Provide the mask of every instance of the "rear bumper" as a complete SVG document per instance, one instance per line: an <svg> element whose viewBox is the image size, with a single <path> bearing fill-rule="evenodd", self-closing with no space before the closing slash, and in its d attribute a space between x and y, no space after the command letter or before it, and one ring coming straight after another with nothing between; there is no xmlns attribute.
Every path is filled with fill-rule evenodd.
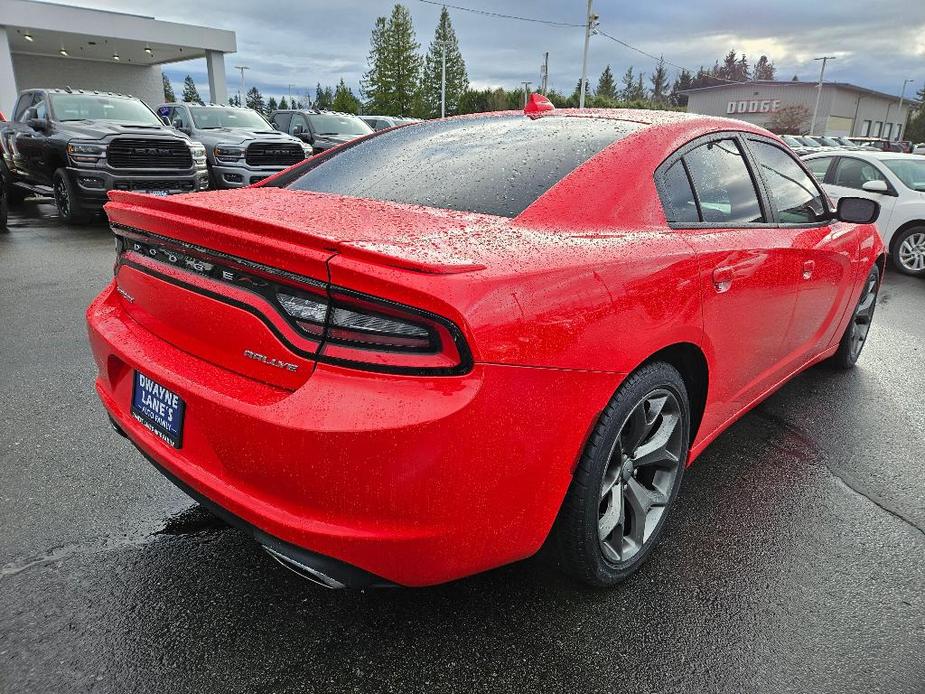
<svg viewBox="0 0 925 694"><path fill-rule="evenodd" d="M95 388L112 419L138 449L188 492L237 519L263 544L291 558L301 551L304 563L333 559L335 570L359 568L360 574L344 573L348 586L389 582L410 586L437 584L527 557L539 549L554 521L588 431L619 383L620 375L478 364L466 376L430 377L372 374L318 363L305 384L294 390L273 387L226 370L180 350L141 327L126 314L112 284L87 309L90 340L99 373ZM174 449L155 437L129 414L132 374L136 368L182 397L186 404L183 449Z"/></svg>

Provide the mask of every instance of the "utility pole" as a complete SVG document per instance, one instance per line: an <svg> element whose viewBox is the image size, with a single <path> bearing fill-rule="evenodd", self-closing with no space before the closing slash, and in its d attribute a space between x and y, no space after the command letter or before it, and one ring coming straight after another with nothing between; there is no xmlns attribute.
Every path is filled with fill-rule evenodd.
<svg viewBox="0 0 925 694"><path fill-rule="evenodd" d="M817 94L810 131L810 136L815 135L817 117L821 96L825 68L828 61L836 59L836 56L824 56L820 57L814 58L815 61L822 61L822 64L819 81L817 88Z"/></svg>
<svg viewBox="0 0 925 694"><path fill-rule="evenodd" d="M907 85L915 81L912 79L906 79L903 83L901 94L899 102L899 118L902 119L903 118L902 107L903 107L904 95ZM900 131L896 135L896 140L899 140L901 133L905 126L906 122L904 119L900 126Z"/></svg>
<svg viewBox="0 0 925 694"><path fill-rule="evenodd" d="M446 45L445 41L441 41L442 55L441 78L441 118L445 118L446 92Z"/></svg>
<svg viewBox="0 0 925 694"><path fill-rule="evenodd" d="M582 110L585 106L585 95L587 88L587 60L590 37L596 30L598 16L593 13L593 0L588 0L587 7L587 19L585 27L585 34L583 56L582 73L580 86L579 107Z"/></svg>
<svg viewBox="0 0 925 694"><path fill-rule="evenodd" d="M240 89L238 97L239 102L239 106L244 106L246 94L245 89L245 78L244 74L245 70L250 69L249 66L243 65L235 66L234 65L234 69L240 70L241 76L240 85Z"/></svg>
<svg viewBox="0 0 925 694"><path fill-rule="evenodd" d="M293 86L290 82L288 85L288 102L291 108L292 100L292 88Z"/></svg>
<svg viewBox="0 0 925 694"><path fill-rule="evenodd" d="M522 83L524 86L524 108L526 108L529 98L530 90L530 86L533 83L529 81L523 81Z"/></svg>
<svg viewBox="0 0 925 694"><path fill-rule="evenodd" d="M541 78L540 82L541 86L540 91L543 95L546 95L548 90L548 75L549 53L547 50L544 54L544 61L541 67Z"/></svg>

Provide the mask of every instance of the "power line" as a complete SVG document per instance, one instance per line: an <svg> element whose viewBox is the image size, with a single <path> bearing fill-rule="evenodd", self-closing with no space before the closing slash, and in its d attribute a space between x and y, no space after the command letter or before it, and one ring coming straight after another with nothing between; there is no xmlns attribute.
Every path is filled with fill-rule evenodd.
<svg viewBox="0 0 925 694"><path fill-rule="evenodd" d="M584 28L584 24L562 22L558 21L533 18L512 15L460 6L443 2L436 0L417 0L422 3L449 8L460 11L492 17L513 20L536 23L561 27L571 27Z"/></svg>

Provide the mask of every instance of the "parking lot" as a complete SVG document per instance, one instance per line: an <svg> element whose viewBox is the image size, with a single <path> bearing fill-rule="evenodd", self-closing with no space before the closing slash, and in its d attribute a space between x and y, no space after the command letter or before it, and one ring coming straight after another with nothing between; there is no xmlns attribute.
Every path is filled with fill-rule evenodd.
<svg viewBox="0 0 925 694"><path fill-rule="evenodd" d="M574 584L538 558L434 589L325 592L271 561L253 541L202 512L110 428L92 388L95 370L86 339L83 310L112 274L113 243L107 226L67 227L55 220L51 204L30 202L11 216L9 233L0 233L0 686L2 692L322 692L538 691L611 692L921 692L925 676L925 405L925 282L891 273L886 278L870 339L857 370L845 374L817 367L792 381L716 441L687 474L664 540L641 571L615 590L596 591Z"/></svg>

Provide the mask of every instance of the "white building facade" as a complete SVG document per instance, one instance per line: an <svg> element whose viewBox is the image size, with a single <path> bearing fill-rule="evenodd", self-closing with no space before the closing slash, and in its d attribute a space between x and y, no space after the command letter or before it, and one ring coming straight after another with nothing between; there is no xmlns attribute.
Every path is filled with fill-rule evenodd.
<svg viewBox="0 0 925 694"><path fill-rule="evenodd" d="M798 106L806 115L801 134L810 133L833 136L881 137L892 140L902 139L902 132L909 113L918 104L907 97L903 98L845 83L825 82L822 86L815 126L811 123L818 92L818 83L793 81L753 81L688 90L688 112L735 118L766 127L783 108Z"/></svg>
<svg viewBox="0 0 925 694"><path fill-rule="evenodd" d="M163 101L161 65L198 58L206 58L211 102L224 103L227 99L224 55L236 51L235 32L157 20L151 17L26 0L0 0L0 110L8 115L14 104L19 90L31 88L62 88L66 86L79 89L117 92L141 97L152 108Z"/></svg>

